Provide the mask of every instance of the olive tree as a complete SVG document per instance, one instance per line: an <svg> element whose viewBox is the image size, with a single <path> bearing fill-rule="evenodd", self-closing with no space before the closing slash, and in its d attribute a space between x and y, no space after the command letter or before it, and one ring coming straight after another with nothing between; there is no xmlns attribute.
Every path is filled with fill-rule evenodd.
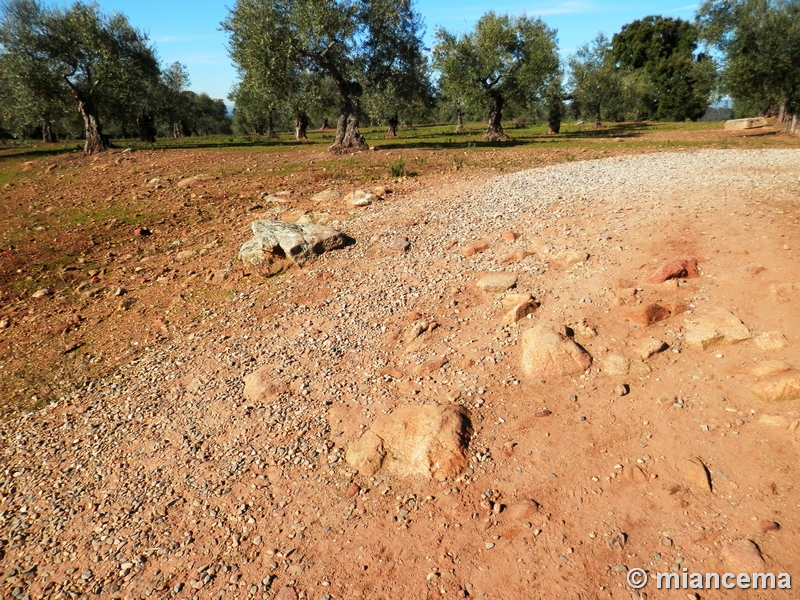
<svg viewBox="0 0 800 600"><path fill-rule="evenodd" d="M107 146L102 134L101 114L119 114L129 110L136 100L148 95L148 84L157 81L159 72L158 63L145 35L131 26L124 15L117 13L108 16L101 13L97 5L77 2L68 8L45 8L36 0L9 0L3 6L3 14L0 20L0 56L24 64L36 77L25 76L19 84L41 99L70 101L74 103L83 121L85 137L85 153L102 151Z"/></svg>
<svg viewBox="0 0 800 600"><path fill-rule="evenodd" d="M549 28L539 19L522 16L499 15L491 11L480 17L473 31L459 36L442 29L436 31L436 43L433 50L434 66L440 73L440 87L453 95L458 91L462 97L489 107L489 117L485 140L506 139L501 120L505 103L510 99L526 107L539 99L549 78L559 71L559 63L555 30Z"/></svg>
<svg viewBox="0 0 800 600"><path fill-rule="evenodd" d="M736 112L763 113L776 111L787 133L800 134L800 30L800 0L707 0L701 6L696 18L704 39L723 52L722 77L723 90L733 98Z"/></svg>
<svg viewBox="0 0 800 600"><path fill-rule="evenodd" d="M238 0L221 27L230 34L229 50L232 58L243 77L260 80L259 86L278 95L297 88L304 74L331 78L335 84L341 100L335 140L329 150L339 152L366 148L366 143L359 131L359 103L365 89L381 89L398 78L405 78L422 54L422 22L409 0Z"/></svg>

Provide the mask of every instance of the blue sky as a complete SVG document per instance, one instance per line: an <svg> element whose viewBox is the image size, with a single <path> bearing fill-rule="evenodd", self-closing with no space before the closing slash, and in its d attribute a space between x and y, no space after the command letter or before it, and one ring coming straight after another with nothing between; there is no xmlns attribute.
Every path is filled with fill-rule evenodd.
<svg viewBox="0 0 800 600"><path fill-rule="evenodd" d="M145 31L156 46L162 62L168 64L178 61L187 66L191 79L190 88L197 92L205 92L216 98L226 98L237 76L227 53L227 36L219 30L219 24L228 14L228 7L234 5L235 0L96 0L104 12L124 12L134 26ZM561 54L565 57L601 31L610 37L625 24L649 15L661 15L692 20L699 5L680 0L656 2L652 1L588 0L553 0L522 2L471 0L417 0L416 9L423 15L427 29L426 44L430 46L434 32L440 27L457 32L468 31L482 14L491 9L498 13L525 14L534 17L540 16L550 27L557 29ZM54 4L69 5L73 0L57 0ZM44 0L45 4L50 5L53 0Z"/></svg>

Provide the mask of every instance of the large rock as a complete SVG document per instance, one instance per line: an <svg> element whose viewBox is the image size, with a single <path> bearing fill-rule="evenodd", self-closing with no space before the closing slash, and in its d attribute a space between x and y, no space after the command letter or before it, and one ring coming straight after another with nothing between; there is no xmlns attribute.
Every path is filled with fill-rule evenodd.
<svg viewBox="0 0 800 600"><path fill-rule="evenodd" d="M776 373L765 378L757 382L751 389L760 399L770 402L776 402L794 400L800 399L800 370L793 369Z"/></svg>
<svg viewBox="0 0 800 600"><path fill-rule="evenodd" d="M523 372L528 376L533 378L544 379L576 374L586 370L591 364L592 359L585 350L566 335L566 329L551 323L542 323L526 331L521 338L522 345L521 364Z"/></svg>
<svg viewBox="0 0 800 600"><path fill-rule="evenodd" d="M463 407L451 405L409 405L395 410L390 414L379 417L368 431L349 445L346 455L346 463L366 475L371 475L380 470L402 477L421 476L431 478L456 477L468 466L468 444L473 431L466 411Z"/></svg>
<svg viewBox="0 0 800 600"><path fill-rule="evenodd" d="M761 117L753 118L733 119L725 122L724 127L727 130L743 130L763 127L768 124L767 118Z"/></svg>
<svg viewBox="0 0 800 600"><path fill-rule="evenodd" d="M690 278L699 276L696 258L690 255L683 255L664 264L648 276L646 280L647 283L662 283L670 279L679 278Z"/></svg>
<svg viewBox="0 0 800 600"><path fill-rule="evenodd" d="M237 257L247 266L258 267L275 259L287 258L301 266L324 252L340 248L352 242L346 235L328 226L313 224L288 223L279 221L260 220L252 222L251 227L255 237L243 244Z"/></svg>
<svg viewBox="0 0 800 600"><path fill-rule="evenodd" d="M751 337L749 329L735 315L722 308L716 308L705 313L696 315L695 322L686 326L685 338L688 344L705 349L713 345L729 345L744 341Z"/></svg>

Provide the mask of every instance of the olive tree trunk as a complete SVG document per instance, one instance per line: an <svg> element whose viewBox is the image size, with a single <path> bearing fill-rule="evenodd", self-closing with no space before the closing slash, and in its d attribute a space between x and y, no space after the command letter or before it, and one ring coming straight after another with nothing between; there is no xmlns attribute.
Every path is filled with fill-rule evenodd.
<svg viewBox="0 0 800 600"><path fill-rule="evenodd" d="M492 106L490 111L488 127L484 136L485 141L507 140L508 138L504 132L501 121L502 117L502 112L504 105L504 99L502 95L498 93L492 93Z"/></svg>
<svg viewBox="0 0 800 600"><path fill-rule="evenodd" d="M266 135L268 139L274 139L278 137L275 131L273 117L270 112L267 119L267 128Z"/></svg>
<svg viewBox="0 0 800 600"><path fill-rule="evenodd" d="M368 149L365 139L359 132L358 109L357 102L350 95L343 96L334 144L329 147L329 151L336 153L344 153L352 151L364 150Z"/></svg>
<svg viewBox="0 0 800 600"><path fill-rule="evenodd" d="M323 122L319 130L319 131L323 131L330 128L329 121L328 117L323 117Z"/></svg>
<svg viewBox="0 0 800 600"><path fill-rule="evenodd" d="M387 120L388 125L388 129L386 137L396 137L397 133L397 130L399 123L398 115L396 114L391 117Z"/></svg>
<svg viewBox="0 0 800 600"><path fill-rule="evenodd" d="M42 125L42 135L44 143L55 143L56 139L55 135L52 129L52 124L49 118L44 118Z"/></svg>
<svg viewBox="0 0 800 600"><path fill-rule="evenodd" d="M307 140L307 129L309 125L309 118L305 112L301 112L297 114L297 119L295 123L295 134L296 140Z"/></svg>
<svg viewBox="0 0 800 600"><path fill-rule="evenodd" d="M84 121L84 131L86 140L83 151L87 154L92 154L104 151L107 147L106 141L102 133L102 128L100 124L96 107L86 99L78 97L78 109Z"/></svg>
<svg viewBox="0 0 800 600"><path fill-rule="evenodd" d="M155 115L140 115L137 121L139 132L139 137L140 141L148 143L155 143L156 137Z"/></svg>
<svg viewBox="0 0 800 600"><path fill-rule="evenodd" d="M462 109L458 108L456 110L457 123L455 128L454 133L464 133L463 116Z"/></svg>

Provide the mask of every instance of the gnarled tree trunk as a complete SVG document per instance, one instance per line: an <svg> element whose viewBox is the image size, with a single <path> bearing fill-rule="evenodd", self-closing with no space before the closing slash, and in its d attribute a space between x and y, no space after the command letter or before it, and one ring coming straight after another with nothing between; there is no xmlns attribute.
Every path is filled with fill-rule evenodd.
<svg viewBox="0 0 800 600"><path fill-rule="evenodd" d="M560 94L553 94L548 99L548 128L549 134L554 135L559 133L560 129L563 111L563 106L561 96Z"/></svg>
<svg viewBox="0 0 800 600"><path fill-rule="evenodd" d="M323 122L319 130L319 131L323 131L330 128L329 121L328 117L323 117Z"/></svg>
<svg viewBox="0 0 800 600"><path fill-rule="evenodd" d="M44 118L42 125L42 135L44 143L55 143L56 139L55 135L52 129L52 124L49 118Z"/></svg>
<svg viewBox="0 0 800 600"><path fill-rule="evenodd" d="M77 97L78 109L83 118L84 124L85 141L84 152L87 154L92 154L103 151L107 148L107 146L98 117L97 111L91 102L81 97Z"/></svg>
<svg viewBox="0 0 800 600"><path fill-rule="evenodd" d="M463 114L460 108L456 109L457 124L454 133L463 133L464 131L463 118Z"/></svg>
<svg viewBox="0 0 800 600"><path fill-rule="evenodd" d="M137 124L139 129L139 137L140 141L148 143L155 143L156 138L155 115L146 115L142 114L137 120Z"/></svg>
<svg viewBox="0 0 800 600"><path fill-rule="evenodd" d="M504 104L504 99L502 95L496 92L491 94L492 102L492 107L489 116L489 123L486 132L483 139L489 141L506 140L509 138L504 132L501 121L502 117L502 111Z"/></svg>
<svg viewBox="0 0 800 600"><path fill-rule="evenodd" d="M784 133L793 136L800 135L800 116L799 116L791 111L787 110L785 117L784 126Z"/></svg>
<svg viewBox="0 0 800 600"><path fill-rule="evenodd" d="M351 151L364 150L368 149L365 139L359 132L358 123L358 109L357 102L348 95L342 97L342 104L337 124L337 129L334 144L329 147L329 151L336 153L345 153ZM355 84L358 88L360 94L360 86Z"/></svg>
<svg viewBox="0 0 800 600"><path fill-rule="evenodd" d="M399 115L395 114L387 120L388 125L388 129L386 137L396 137L397 133L397 129L399 122L398 116Z"/></svg>
<svg viewBox="0 0 800 600"><path fill-rule="evenodd" d="M270 113L267 119L267 128L266 135L268 139L274 139L278 137L275 131L274 127L274 123L272 114Z"/></svg>
<svg viewBox="0 0 800 600"><path fill-rule="evenodd" d="M595 116L595 120L594 127L598 128L602 127L601 116L601 115L599 108L596 112Z"/></svg>
<svg viewBox="0 0 800 600"><path fill-rule="evenodd" d="M305 112L301 112L297 115L297 119L295 123L296 140L307 140L307 129L309 124L309 120L307 115Z"/></svg>

